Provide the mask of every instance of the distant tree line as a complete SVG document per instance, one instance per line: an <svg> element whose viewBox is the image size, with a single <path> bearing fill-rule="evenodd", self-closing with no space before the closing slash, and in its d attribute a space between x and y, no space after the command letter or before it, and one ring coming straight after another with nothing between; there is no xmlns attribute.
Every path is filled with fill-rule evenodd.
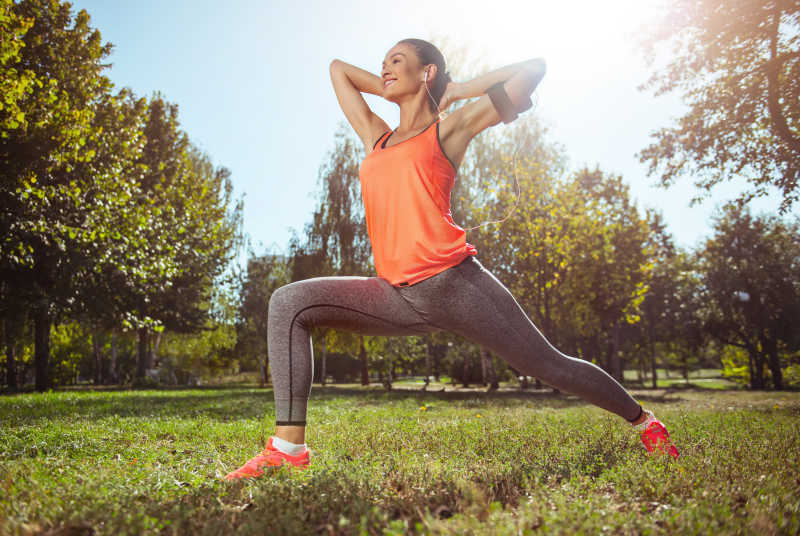
<svg viewBox="0 0 800 536"><path fill-rule="evenodd" d="M135 97L128 88L117 91L103 72L112 44L102 42L100 32L90 27L90 17L84 9L73 16L70 4L59 0L0 0L0 85L0 287L0 317L3 336L5 382L12 390L27 380L31 362L36 390L45 390L53 383L70 383L90 372L96 384L145 377L165 328L179 334L213 329L217 288L240 239L241 203L233 200L229 170L213 166L209 157L192 144L179 126L177 105L167 103L159 93L148 99ZM90 339L93 362L88 370L76 370L72 352ZM118 348L131 343L134 337L137 345L135 360L120 359ZM63 342L53 363L50 335Z"/></svg>

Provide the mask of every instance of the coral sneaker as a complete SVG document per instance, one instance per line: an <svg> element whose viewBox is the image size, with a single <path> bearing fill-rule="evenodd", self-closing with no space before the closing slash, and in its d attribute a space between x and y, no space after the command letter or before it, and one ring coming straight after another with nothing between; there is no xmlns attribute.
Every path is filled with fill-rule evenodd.
<svg viewBox="0 0 800 536"><path fill-rule="evenodd" d="M678 450L670 440L668 432L664 426L650 411L646 411L648 418L642 425L641 439L645 447L650 454L656 451L660 453L667 453L675 459L679 457Z"/></svg>
<svg viewBox="0 0 800 536"><path fill-rule="evenodd" d="M258 456L254 457L248 461L240 468L226 475L225 480L234 480L242 478L249 478L261 476L267 470L272 470L283 465L290 465L303 469L308 468L310 461L310 451L306 448L301 454L293 456L280 451L273 446L273 438L270 437L265 448Z"/></svg>

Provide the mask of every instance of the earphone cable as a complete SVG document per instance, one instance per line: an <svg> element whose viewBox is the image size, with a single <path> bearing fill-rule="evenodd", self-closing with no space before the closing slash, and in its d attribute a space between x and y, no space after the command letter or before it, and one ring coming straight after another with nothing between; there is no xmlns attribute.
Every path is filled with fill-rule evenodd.
<svg viewBox="0 0 800 536"><path fill-rule="evenodd" d="M485 225L496 223L502 223L508 219L515 211L519 202L521 195L521 191L516 174L516 158L519 147L519 145L515 150L513 155L512 162L515 185L517 190L516 195L516 199L514 205L509 212L503 219L499 220L488 221L476 226L464 229L465 232L476 229ZM442 120L448 116L445 112L440 110L438 104L428 89L427 81L428 72L426 68L424 85L429 96L433 102L437 109L440 120ZM538 105L538 94L535 93L534 110ZM494 181L499 181L499 173Z"/></svg>

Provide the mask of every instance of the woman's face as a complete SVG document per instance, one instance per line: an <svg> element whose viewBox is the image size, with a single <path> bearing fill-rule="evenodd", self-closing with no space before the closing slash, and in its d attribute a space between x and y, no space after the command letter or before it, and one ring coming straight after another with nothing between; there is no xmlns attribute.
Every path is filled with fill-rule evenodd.
<svg viewBox="0 0 800 536"><path fill-rule="evenodd" d="M424 81L424 70L414 48L406 43L397 43L386 55L382 64L381 77L383 84L383 97L390 101L395 101L398 95L417 92Z"/></svg>

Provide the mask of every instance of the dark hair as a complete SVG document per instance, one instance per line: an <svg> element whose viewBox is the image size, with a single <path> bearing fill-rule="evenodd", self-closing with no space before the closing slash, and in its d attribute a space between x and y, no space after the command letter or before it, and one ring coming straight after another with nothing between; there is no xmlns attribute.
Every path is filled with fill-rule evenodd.
<svg viewBox="0 0 800 536"><path fill-rule="evenodd" d="M444 57L437 47L427 41L419 39L409 38L398 42L411 45L416 51L418 58L423 65L434 64L437 66L437 73L430 87L430 92L437 105L445 91L447 84L452 81L448 72L446 72L446 65ZM428 101L429 107L434 114L438 113L436 106L429 98Z"/></svg>

